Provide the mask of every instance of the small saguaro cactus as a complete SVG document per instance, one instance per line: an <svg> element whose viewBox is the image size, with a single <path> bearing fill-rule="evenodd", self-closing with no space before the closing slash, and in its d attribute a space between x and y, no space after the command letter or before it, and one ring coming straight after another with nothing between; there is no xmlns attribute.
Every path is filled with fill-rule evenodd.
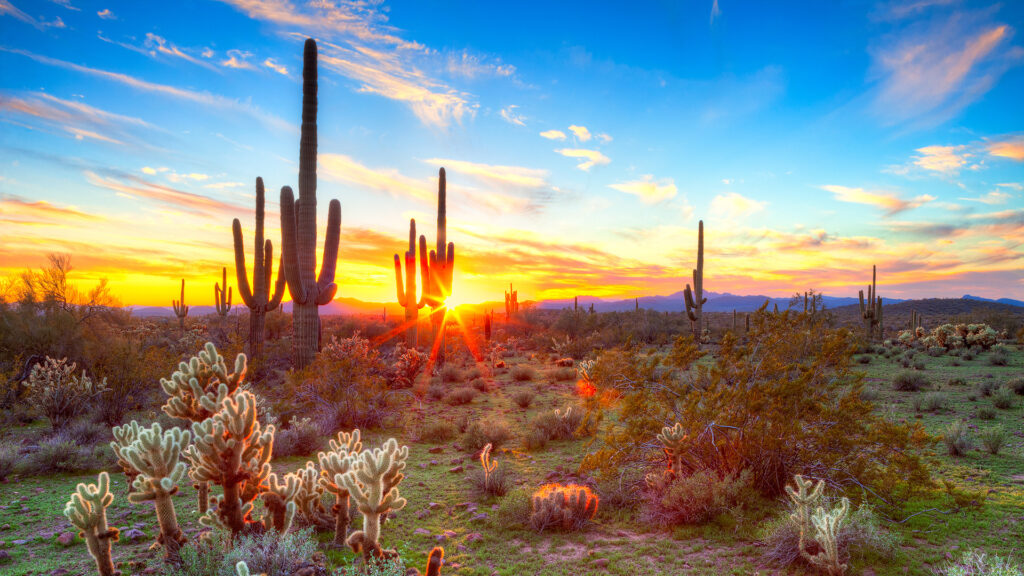
<svg viewBox="0 0 1024 576"><path fill-rule="evenodd" d="M330 439L330 451L318 452L318 460L321 468L320 479L320 485L325 491L335 495L335 503L332 508L332 512L335 518L335 538L333 543L337 546L343 546L346 540L349 521L350 499L350 491L346 484L339 481L342 476L356 468L359 461L359 454L362 450L359 430L355 429L351 433L339 432L337 440Z"/></svg>
<svg viewBox="0 0 1024 576"><path fill-rule="evenodd" d="M185 279L183 278L181 282L180 300L172 300L173 311L179 320L179 327L184 330L184 323L189 311L189 307L185 303Z"/></svg>
<svg viewBox="0 0 1024 576"><path fill-rule="evenodd" d="M425 306L427 293L426 287L429 282L429 269L426 253L420 252L421 296L417 301L416 294L416 236L415 219L410 219L409 246L404 255L405 269L405 280L403 284L402 275L402 265L398 254L394 254L394 260L397 296L400 305L404 308L407 327L406 334L406 340L408 347L417 347L417 327L419 310Z"/></svg>
<svg viewBox="0 0 1024 576"><path fill-rule="evenodd" d="M813 566L824 571L830 576L844 576L848 566L840 561L838 537L841 527L847 516L849 508L849 499L843 496L839 506L828 511L819 505L811 519L815 529L815 540L821 549L817 554L811 555L801 546L801 555Z"/></svg>
<svg viewBox="0 0 1024 576"><path fill-rule="evenodd" d="M256 181L256 209L253 275L251 286L248 277L245 261L245 256L241 225L237 218L233 220L232 226L237 284L244 304L250 309L250 325L247 351L249 358L256 367L261 365L263 353L266 313L277 309L283 296L285 284L285 278L281 264L278 268L278 276L271 293L271 287L273 276L273 242L269 239L264 239L264 215L265 193L263 179L258 177Z"/></svg>
<svg viewBox="0 0 1024 576"><path fill-rule="evenodd" d="M866 303L863 290L859 290L859 302L861 314L865 324L866 334L867 339L870 341L874 338L876 327L880 338L882 335L882 298L876 295L876 286L877 268L873 264L872 282L868 287L868 297Z"/></svg>
<svg viewBox="0 0 1024 576"><path fill-rule="evenodd" d="M704 235L703 220L699 221L698 244L697 267L692 271L693 285L692 291L689 283L686 284L684 295L687 314L693 326L694 340L699 347L702 340L701 324L702 308L707 301L703 296L704 244Z"/></svg>
<svg viewBox="0 0 1024 576"><path fill-rule="evenodd" d="M238 390L223 400L220 411L204 421L193 423L194 444L190 446L187 454L194 467L193 478L200 482L212 482L223 487L223 495L215 497L216 507L199 519L203 525L227 527L234 534L241 533L252 521L251 514L255 498L267 490L274 433L273 424L262 429L257 417L256 396L245 390Z"/></svg>
<svg viewBox="0 0 1024 576"><path fill-rule="evenodd" d="M64 514L79 531L79 535L86 540L89 555L95 560L99 576L115 576L121 573L115 569L111 556L111 542L117 541L119 532L116 527L109 527L107 523L106 510L114 500L114 496L109 490L109 474L104 471L99 473L97 483L93 484L79 483L64 509Z"/></svg>
<svg viewBox="0 0 1024 576"><path fill-rule="evenodd" d="M367 450L359 454L357 464L353 469L335 478L335 483L346 487L363 517L363 529L352 533L346 541L355 553L362 552L367 564L383 557L392 557L397 554L392 550L383 550L380 545L380 518L391 511L401 510L406 504L406 500L399 493L398 484L404 476L401 472L405 467L408 454L408 447L399 447L397 441L392 438L385 442L382 448Z"/></svg>
<svg viewBox="0 0 1024 576"><path fill-rule="evenodd" d="M922 316L915 310L911 310L911 316L910 323L909 327L912 332L916 332L918 328L921 328L922 324Z"/></svg>
<svg viewBox="0 0 1024 576"><path fill-rule="evenodd" d="M513 287L512 283L510 283L509 291L505 293L505 299L506 321L512 320L510 319L517 314L519 310L518 293Z"/></svg>
<svg viewBox="0 0 1024 576"><path fill-rule="evenodd" d="M232 298L232 289L227 285L226 274L226 267L222 267L222 283L215 283L215 305L216 313L223 318L227 315L231 308Z"/></svg>
<svg viewBox="0 0 1024 576"><path fill-rule="evenodd" d="M341 205L335 198L330 201L324 248L319 278L316 273L317 215L317 100L318 82L316 41L307 38L304 46L303 99L299 165L299 199L295 199L292 189L286 186L281 189L281 222L285 278L293 302L294 362L297 368L303 368L313 361L320 347L321 326L318 308L331 302L336 294L335 273L340 239Z"/></svg>
<svg viewBox="0 0 1024 576"><path fill-rule="evenodd" d="M137 474L133 481L134 490L128 497L131 502L138 503L150 500L154 501L160 530L158 541L163 547L165 560L176 561L179 557L179 548L186 538L179 527L173 502L171 497L179 491L178 484L186 475L186 463L179 461L183 448L191 441L191 433L176 427L164 431L158 422L145 429L134 420L125 426L113 428L115 437L133 437L130 445L120 445L120 453ZM126 427L133 429L129 433L120 433Z"/></svg>

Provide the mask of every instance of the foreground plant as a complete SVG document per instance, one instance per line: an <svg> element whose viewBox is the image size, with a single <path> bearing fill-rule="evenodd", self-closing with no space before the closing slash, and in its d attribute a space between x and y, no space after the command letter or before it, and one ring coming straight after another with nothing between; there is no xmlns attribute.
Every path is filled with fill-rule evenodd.
<svg viewBox="0 0 1024 576"><path fill-rule="evenodd" d="M400 496L398 485L404 477L401 471L405 468L408 455L408 447L399 447L397 441L392 438L385 442L382 448L364 451L359 456L355 467L344 474L336 476L335 483L345 486L363 517L363 529L352 533L346 541L355 553L362 552L367 565L382 558L392 558L398 555L394 550L382 550L379 542L381 517L391 511L401 510L406 504L406 500Z"/></svg>
<svg viewBox="0 0 1024 576"><path fill-rule="evenodd" d="M827 511L819 506L810 520L815 529L815 540L821 549L818 553L811 555L801 544L801 554L812 566L824 571L831 576L841 576L846 573L847 565L840 561L838 535L849 510L849 500L844 497L838 507Z"/></svg>
<svg viewBox="0 0 1024 576"><path fill-rule="evenodd" d="M539 532L549 528L555 528L565 530L580 530L596 515L600 499L588 487L571 484L566 485L556 484L547 484L532 495L532 507L530 519L531 526Z"/></svg>
<svg viewBox="0 0 1024 576"><path fill-rule="evenodd" d="M111 542L117 541L119 532L116 527L109 527L107 523L106 510L113 501L114 497L109 491L109 473L99 472L97 484L79 483L71 498L65 505L64 514L79 531L79 536L85 539L89 553L95 561L100 576L113 576L121 574L114 567L111 556Z"/></svg>
<svg viewBox="0 0 1024 576"><path fill-rule="evenodd" d="M335 496L335 503L332 508L335 519L335 537L333 543L338 546L345 545L349 521L350 501L350 491L348 487L340 478L356 468L362 446L359 429L355 429L351 433L339 432L337 439L330 439L330 450L318 453L318 460L321 468L319 483L321 488Z"/></svg>

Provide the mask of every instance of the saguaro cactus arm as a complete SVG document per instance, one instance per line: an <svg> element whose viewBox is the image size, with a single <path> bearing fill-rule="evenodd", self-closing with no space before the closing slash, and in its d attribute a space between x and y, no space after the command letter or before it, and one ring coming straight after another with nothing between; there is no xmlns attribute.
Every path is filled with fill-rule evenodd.
<svg viewBox="0 0 1024 576"><path fill-rule="evenodd" d="M230 311L232 299L232 289L227 285L226 276L226 267L222 267L222 281L223 289L220 284L215 282L215 308L218 315L225 316Z"/></svg>
<svg viewBox="0 0 1024 576"><path fill-rule="evenodd" d="M96 484L79 483L64 509L64 514L79 531L79 535L86 540L89 553L95 561L100 576L114 576L121 573L114 568L111 556L111 542L118 540L118 528L107 526L106 510L115 498L109 490L109 474L105 471L99 473Z"/></svg>

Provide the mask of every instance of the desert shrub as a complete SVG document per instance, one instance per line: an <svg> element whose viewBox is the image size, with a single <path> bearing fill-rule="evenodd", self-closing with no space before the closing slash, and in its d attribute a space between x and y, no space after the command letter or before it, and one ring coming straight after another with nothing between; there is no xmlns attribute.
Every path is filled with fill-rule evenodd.
<svg viewBox="0 0 1024 576"><path fill-rule="evenodd" d="M979 406L977 412L977 418L984 420L990 420L995 419L997 413L994 407L990 406Z"/></svg>
<svg viewBox="0 0 1024 576"><path fill-rule="evenodd" d="M965 386L966 382L964 378L956 377L957 378L950 379L947 383L947 385L952 386Z"/></svg>
<svg viewBox="0 0 1024 576"><path fill-rule="evenodd" d="M524 446L528 450L534 451L542 449L546 447L549 440L549 436L544 430L537 428L530 428L524 437L523 442Z"/></svg>
<svg viewBox="0 0 1024 576"><path fill-rule="evenodd" d="M463 437L463 448L474 452L479 450L489 443L495 448L502 446L513 436L510 426L505 420L493 417L472 421L467 427Z"/></svg>
<svg viewBox="0 0 1024 576"><path fill-rule="evenodd" d="M904 356L899 359L899 364L904 368L910 368L912 364L912 360L911 359Z"/></svg>
<svg viewBox="0 0 1024 576"><path fill-rule="evenodd" d="M1008 441L1009 435L1003 427L999 426L988 428L979 433L978 437L981 444L990 454L996 455Z"/></svg>
<svg viewBox="0 0 1024 576"><path fill-rule="evenodd" d="M918 391L929 386L930 383L927 377L915 372L905 371L897 374L893 381L894 389L900 391Z"/></svg>
<svg viewBox="0 0 1024 576"><path fill-rule="evenodd" d="M310 561L318 549L310 528L281 534L273 530L257 534L244 534L232 540L230 532L216 528L207 538L197 539L182 547L180 552L181 564L165 564L163 573L173 576L236 576L235 565L240 561L246 562L252 574L265 574L269 576L290 576L315 565Z"/></svg>
<svg viewBox="0 0 1024 576"><path fill-rule="evenodd" d="M993 366L1007 366L1009 362L1009 356L1006 347L1000 345L1000 346L993 348L988 357L988 363Z"/></svg>
<svg viewBox="0 0 1024 576"><path fill-rule="evenodd" d="M1008 387L999 387L992 395L992 402L995 407L999 409L1009 409L1013 407L1015 402L1014 394Z"/></svg>
<svg viewBox="0 0 1024 576"><path fill-rule="evenodd" d="M72 438L65 433L58 433L40 442L37 449L23 456L16 466L18 474L41 476L63 473L70 473L94 470L102 467L107 463L103 457L105 452L110 452L106 447L97 447L81 446Z"/></svg>
<svg viewBox="0 0 1024 576"><path fill-rule="evenodd" d="M530 381L536 379L536 373L534 369L525 365L517 365L511 368L512 379L518 382Z"/></svg>
<svg viewBox="0 0 1024 576"><path fill-rule="evenodd" d="M475 366L469 369L468 369L464 376L466 380L473 380L481 378L484 376L483 371L479 367Z"/></svg>
<svg viewBox="0 0 1024 576"><path fill-rule="evenodd" d="M546 484L533 493L530 517L530 526L539 532L550 529L558 529L568 531L577 531L583 529L596 515L600 499L588 487L571 484Z"/></svg>
<svg viewBox="0 0 1024 576"><path fill-rule="evenodd" d="M946 393L937 391L935 392L930 392L924 395L921 407L923 411L933 412L947 409L950 403L949 397Z"/></svg>
<svg viewBox="0 0 1024 576"><path fill-rule="evenodd" d="M861 397L864 376L851 368L851 350L856 337L848 329L830 330L823 320L785 313L771 314L762 312L751 315L751 330L744 344L726 334L711 365L693 365L701 355L691 338L679 337L667 355L643 355L637 347L603 351L590 371L590 389L580 389L587 411L584 427L600 426L601 433L581 466L607 479L645 469L664 456L654 438L667 426L678 422L687 441L679 459L683 476L705 469L735 476L749 468L752 485L768 495L779 494L797 470L816 476L833 485L863 485L880 494L899 494L931 486L929 470L916 450L927 445L930 439L919 423L904 424L889 420ZM602 419L609 405L617 410L617 418Z"/></svg>
<svg viewBox="0 0 1024 576"><path fill-rule="evenodd" d="M926 369L926 364L924 359L920 358L913 361L912 365L915 370L922 371Z"/></svg>
<svg viewBox="0 0 1024 576"><path fill-rule="evenodd" d="M445 395L444 400L447 403L454 406L467 404L473 401L478 393L476 389L467 386L463 386L454 389Z"/></svg>
<svg viewBox="0 0 1024 576"><path fill-rule="evenodd" d="M452 423L447 420L437 419L431 419L424 424L420 431L420 440L431 443L440 443L445 442L455 437L458 432L458 428Z"/></svg>
<svg viewBox="0 0 1024 576"><path fill-rule="evenodd" d="M46 356L45 363L34 366L28 379L27 399L33 406L37 407L50 422L53 429L57 430L63 427L74 418L85 413L91 407L95 399L106 391L105 380L95 384L84 372L79 376L74 375L75 363L68 364L66 359L54 359Z"/></svg>
<svg viewBox="0 0 1024 576"><path fill-rule="evenodd" d="M68 438L74 441L80 446L92 446L101 442L106 443L113 439L110 428L104 425L85 418L78 418L67 424L62 432Z"/></svg>
<svg viewBox="0 0 1024 576"><path fill-rule="evenodd" d="M976 400L977 400L977 395L975 392L971 391L972 392L968 392L966 396L967 400L972 402Z"/></svg>
<svg viewBox="0 0 1024 576"><path fill-rule="evenodd" d="M481 377L476 377L470 381L470 386L479 391L486 393L488 390L488 385L485 379Z"/></svg>
<svg viewBox="0 0 1024 576"><path fill-rule="evenodd" d="M976 354L972 351L967 350L962 353L961 358L962 360L967 361L971 361L975 358Z"/></svg>
<svg viewBox="0 0 1024 576"><path fill-rule="evenodd" d="M744 470L737 476L721 475L715 470L700 470L692 474L676 478L659 489L650 489L650 511L655 523L672 525L705 523L735 507L740 506L748 499L751 491L750 470Z"/></svg>
<svg viewBox="0 0 1024 576"><path fill-rule="evenodd" d="M511 396L513 401L521 408L526 409L531 405L534 399L535 395L531 390L524 389L520 389L513 392Z"/></svg>
<svg viewBox="0 0 1024 576"><path fill-rule="evenodd" d="M885 558L893 558L899 545L899 537L884 530L877 514L869 505L863 503L854 510L850 511L836 538L840 559L844 564L853 555L865 555L870 552ZM789 502L789 510L766 524L762 530L762 541L764 545L764 564L778 568L787 568L795 564L806 564L799 551L800 526L791 516L795 508L793 503Z"/></svg>
<svg viewBox="0 0 1024 576"><path fill-rule="evenodd" d="M298 409L316 413L324 424L325 431L356 428L372 428L381 426L385 420L394 414L392 395L387 386L386 375L387 369L383 364L376 349L371 349L369 341L357 333L351 337L343 339L332 338L323 348L314 361L304 369L289 374L287 386L296 390L296 399L299 404Z"/></svg>
<svg viewBox="0 0 1024 576"><path fill-rule="evenodd" d="M551 374L552 379L555 381L570 381L575 380L576 376L576 368L562 367L554 370Z"/></svg>
<svg viewBox="0 0 1024 576"><path fill-rule="evenodd" d="M464 378L462 371L456 366L452 364L447 364L441 368L440 373L442 381L446 383L457 382L462 382Z"/></svg>
<svg viewBox="0 0 1024 576"><path fill-rule="evenodd" d="M526 488L518 488L509 492L500 502L497 510L495 516L496 523L502 527L528 527L531 513L531 494Z"/></svg>
<svg viewBox="0 0 1024 576"><path fill-rule="evenodd" d="M874 402L878 400L880 396L880 393L876 389L872 388L864 388L861 392L860 397L863 401Z"/></svg>
<svg viewBox="0 0 1024 576"><path fill-rule="evenodd" d="M499 461L498 466L486 475L482 466L473 466L468 473L468 481L475 494L482 496L504 496L509 490L511 486L511 479L507 472L507 467L502 465Z"/></svg>
<svg viewBox="0 0 1024 576"><path fill-rule="evenodd" d="M857 356L855 360L857 363L862 364L867 364L871 363L871 356L866 354L865 355Z"/></svg>
<svg viewBox="0 0 1024 576"><path fill-rule="evenodd" d="M972 448L973 444L970 438L969 430L967 426L963 421L958 420L951 423L942 433L942 440L946 447L949 455L954 456L964 456Z"/></svg>
<svg viewBox="0 0 1024 576"><path fill-rule="evenodd" d="M938 357L943 355L946 353L946 349L942 347L938 346L933 346L928 348L926 352L929 356L934 357Z"/></svg>
<svg viewBox="0 0 1024 576"><path fill-rule="evenodd" d="M12 442L5 440L0 440L0 482L6 481L7 477L12 474L18 461L18 446Z"/></svg>
<svg viewBox="0 0 1024 576"><path fill-rule="evenodd" d="M320 427L308 417L293 419L287 427L276 432L274 440L273 453L275 457L300 456L306 456L316 453L320 448L324 434Z"/></svg>
<svg viewBox="0 0 1024 576"><path fill-rule="evenodd" d="M1018 395L1024 395L1024 377L1018 377L1010 380L1006 383L1006 387L1014 391Z"/></svg>
<svg viewBox="0 0 1024 576"><path fill-rule="evenodd" d="M445 396L446 390L445 386L438 382L434 382L429 385L427 392L428 397L435 400L439 400Z"/></svg>
<svg viewBox="0 0 1024 576"><path fill-rule="evenodd" d="M1024 576L1024 570L1010 558L1004 558L994 555L990 555L977 550L966 550L958 559L949 561L937 570L936 574L940 576Z"/></svg>
<svg viewBox="0 0 1024 576"><path fill-rule="evenodd" d="M990 380L987 380L980 383L978 387L979 391L983 397L987 397L991 396L998 386L995 382Z"/></svg>
<svg viewBox="0 0 1024 576"><path fill-rule="evenodd" d="M429 358L427 354L420 352L414 348L408 348L401 342L396 346L393 356L391 371L390 386L397 388L406 388L412 386L418 376L426 364Z"/></svg>
<svg viewBox="0 0 1024 576"><path fill-rule="evenodd" d="M950 359L949 365L954 367L961 366L962 364L959 358L954 357Z"/></svg>
<svg viewBox="0 0 1024 576"><path fill-rule="evenodd" d="M531 420L529 428L541 431L545 435L547 440L565 440L573 438L583 419L583 411L578 407L574 407L570 405L565 408L540 413Z"/></svg>

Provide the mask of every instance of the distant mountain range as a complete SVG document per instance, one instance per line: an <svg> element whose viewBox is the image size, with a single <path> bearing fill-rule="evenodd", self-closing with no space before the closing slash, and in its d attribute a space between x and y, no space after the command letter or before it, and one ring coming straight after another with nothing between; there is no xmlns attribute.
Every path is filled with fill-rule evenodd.
<svg viewBox="0 0 1024 576"><path fill-rule="evenodd" d="M767 301L770 308L777 303L781 310L789 305L790 298L773 298L757 295L739 295L706 291L704 296L708 299L703 308L707 312L753 312ZM321 308L321 313L327 315L381 315L386 308L388 316L403 314L402 308L396 303L365 302L354 298L339 298ZM670 295L641 297L637 299L642 309L663 312L685 312L684 292L680 291ZM629 311L635 309L636 299L605 299L589 296L579 296L579 307L587 310L592 302L596 312ZM136 317L174 317L172 307L130 307ZM858 298L822 296L825 305L829 310L858 304ZM1007 298L993 299L964 295L961 300L995 303L1024 308L1024 301ZM544 310L556 310L573 307L573 299L537 301L537 308ZM464 306L471 311L496 310L500 315L504 310L504 303L496 301ZM192 306L190 310L190 316L201 316L215 312L214 306ZM910 301L892 298L883 298L885 306ZM286 313L291 311L291 303L287 302L282 305ZM232 310L244 310L244 306L236 306Z"/></svg>

